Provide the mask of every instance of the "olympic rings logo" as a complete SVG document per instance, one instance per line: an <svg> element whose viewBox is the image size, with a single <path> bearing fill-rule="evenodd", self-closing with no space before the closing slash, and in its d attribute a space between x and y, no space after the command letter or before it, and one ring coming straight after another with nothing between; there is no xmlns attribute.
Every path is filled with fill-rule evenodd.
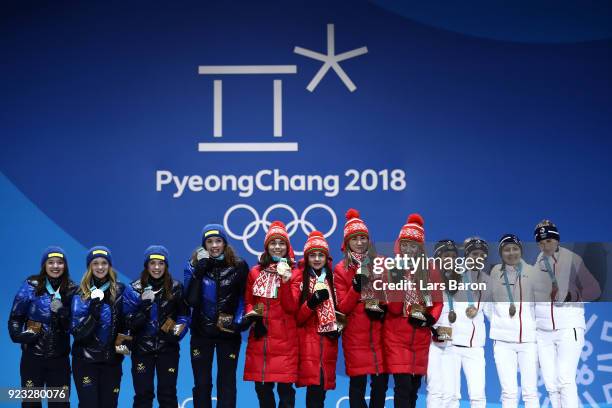
<svg viewBox="0 0 612 408"><path fill-rule="evenodd" d="M328 231L323 233L326 238L333 234L337 226L337 218L335 212L327 205L320 203L312 204L305 208L299 217L297 212L290 206L286 204L278 203L267 208L261 217L255 209L249 205L245 204L238 204L234 205L227 210L223 219L223 224L228 235L235 240L241 240L247 251L255 256L259 256L262 253L253 249L249 243L250 239L255 236L261 227L264 232L267 231L272 222L267 219L271 212L277 209L286 210L293 219L285 224L290 237L294 236L299 226L306 236L317 228L310 222L306 218L311 211L318 208L322 209L328 212L331 218L331 226ZM244 229L241 234L235 233L229 226L229 218L233 212L241 209L246 210L252 214L253 220ZM304 252L296 251L294 247L295 254L301 256Z"/></svg>

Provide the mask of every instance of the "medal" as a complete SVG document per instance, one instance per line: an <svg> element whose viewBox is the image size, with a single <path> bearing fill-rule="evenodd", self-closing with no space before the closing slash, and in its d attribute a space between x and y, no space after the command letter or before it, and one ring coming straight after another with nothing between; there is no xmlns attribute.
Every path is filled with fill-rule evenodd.
<svg viewBox="0 0 612 408"><path fill-rule="evenodd" d="M451 310L448 314L448 316L450 323L454 323L456 321L457 317L457 316L454 310Z"/></svg>
<svg viewBox="0 0 612 408"><path fill-rule="evenodd" d="M470 305L470 306L466 308L466 316L471 319L475 317L477 315L478 311L478 309L472 305Z"/></svg>
<svg viewBox="0 0 612 408"><path fill-rule="evenodd" d="M324 282L317 282L314 287L314 291L317 292L315 291L323 290L327 289L327 284Z"/></svg>
<svg viewBox="0 0 612 408"><path fill-rule="evenodd" d="M154 301L155 297L155 293L150 286L146 288L145 289L141 295L141 299L144 301L151 300L149 301Z"/></svg>
<svg viewBox="0 0 612 408"><path fill-rule="evenodd" d="M510 304L509 309L509 314L512 318L516 313L516 308L514 304L512 304L514 303Z"/></svg>
<svg viewBox="0 0 612 408"><path fill-rule="evenodd" d="M54 313L56 313L59 309L63 307L62 301L60 299L56 298L54 298L51 303L50 306L50 310Z"/></svg>
<svg viewBox="0 0 612 408"><path fill-rule="evenodd" d="M99 299L101 302L104 298L104 293L101 289L95 288L91 293L90 297L93 301L93 299Z"/></svg>
<svg viewBox="0 0 612 408"><path fill-rule="evenodd" d="M410 310L411 310L410 315L414 318L424 321L426 321L426 318L424 314L425 308L420 304L416 303L411 305Z"/></svg>

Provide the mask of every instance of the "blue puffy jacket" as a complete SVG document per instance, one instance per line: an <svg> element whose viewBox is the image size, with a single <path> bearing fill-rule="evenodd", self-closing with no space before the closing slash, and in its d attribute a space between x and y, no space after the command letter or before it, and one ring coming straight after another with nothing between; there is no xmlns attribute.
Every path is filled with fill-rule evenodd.
<svg viewBox="0 0 612 408"><path fill-rule="evenodd" d="M23 351L43 358L55 358L69 355L70 349L70 338L69 334L70 324L70 303L77 288L76 284L70 280L67 286L60 291L63 310L59 313L52 313L50 309L52 297L46 290L41 294L37 296L38 281L32 277L24 281L14 299L9 318L9 334L13 342L20 343ZM26 331L26 325L28 321L41 323L41 330L39 334Z"/></svg>
<svg viewBox="0 0 612 408"><path fill-rule="evenodd" d="M123 360L123 355L116 353L114 344L118 333L125 331L122 311L124 288L124 284L116 282L116 298L111 302L110 295L110 289L106 289L99 319L95 318L90 312L90 298L83 299L81 289L76 293L72 302L72 315L71 330L74 337L74 342L72 352L73 357L82 358L94 362L106 362L114 360L119 361Z"/></svg>
<svg viewBox="0 0 612 408"><path fill-rule="evenodd" d="M248 328L248 322L243 319L244 313L244 293L249 269L245 261L237 258L235 266L228 265L226 261L209 258L201 261L194 268L189 261L185 266L184 273L185 298L188 304L192 309L192 318L191 331L198 336L228 337L239 336L239 332ZM231 327L234 333L222 331L216 326L220 312L234 317ZM196 276L202 277L197 280Z"/></svg>
<svg viewBox="0 0 612 408"><path fill-rule="evenodd" d="M170 300L164 293L162 286L152 288L157 292L153 303L147 309L140 298L144 289L139 278L127 286L124 296L123 310L126 326L134 338L132 344L132 353L137 354L145 354L161 352L168 349L175 349L179 347L178 343L187 333L190 322L189 310L183 299L183 287L181 283L175 280L172 281L172 291ZM171 333L166 333L160 330L168 318L172 319L177 325L184 324L185 327L179 336L175 336Z"/></svg>

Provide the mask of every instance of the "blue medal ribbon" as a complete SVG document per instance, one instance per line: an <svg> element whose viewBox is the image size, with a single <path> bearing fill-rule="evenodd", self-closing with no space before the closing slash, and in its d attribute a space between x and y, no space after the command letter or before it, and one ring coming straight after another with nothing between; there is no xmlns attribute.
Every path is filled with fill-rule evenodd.
<svg viewBox="0 0 612 408"><path fill-rule="evenodd" d="M61 295L59 290L59 286L57 291L53 290L52 286L49 281L50 280L46 279L46 289L51 296L55 299L57 299L61 300Z"/></svg>

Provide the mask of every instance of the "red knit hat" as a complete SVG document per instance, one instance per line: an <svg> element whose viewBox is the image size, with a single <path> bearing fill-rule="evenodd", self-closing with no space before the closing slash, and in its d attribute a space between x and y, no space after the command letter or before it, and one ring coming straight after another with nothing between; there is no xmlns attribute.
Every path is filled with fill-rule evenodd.
<svg viewBox="0 0 612 408"><path fill-rule="evenodd" d="M424 221L420 214L414 213L415 214L410 214L405 225L401 229L398 237L398 241L403 240L409 240L424 243L425 240Z"/></svg>
<svg viewBox="0 0 612 408"><path fill-rule="evenodd" d="M344 227L344 234L342 247L342 251L344 251L347 243L353 236L361 234L369 237L369 232L367 227L363 220L360 219L360 213L355 209L350 208L346 213L345 216L347 220Z"/></svg>
<svg viewBox="0 0 612 408"><path fill-rule="evenodd" d="M309 252L319 251L325 253L326 256L329 257L329 246L322 233L318 231L312 231L309 235L304 247L304 258L306 258Z"/></svg>
<svg viewBox="0 0 612 408"><path fill-rule="evenodd" d="M268 245L270 241L277 238L281 239L286 243L287 247L287 253L290 259L294 259L295 258L293 250L291 246L288 233L285 226L282 222L278 221L271 222L271 224L266 234L264 242L264 250L267 250Z"/></svg>

